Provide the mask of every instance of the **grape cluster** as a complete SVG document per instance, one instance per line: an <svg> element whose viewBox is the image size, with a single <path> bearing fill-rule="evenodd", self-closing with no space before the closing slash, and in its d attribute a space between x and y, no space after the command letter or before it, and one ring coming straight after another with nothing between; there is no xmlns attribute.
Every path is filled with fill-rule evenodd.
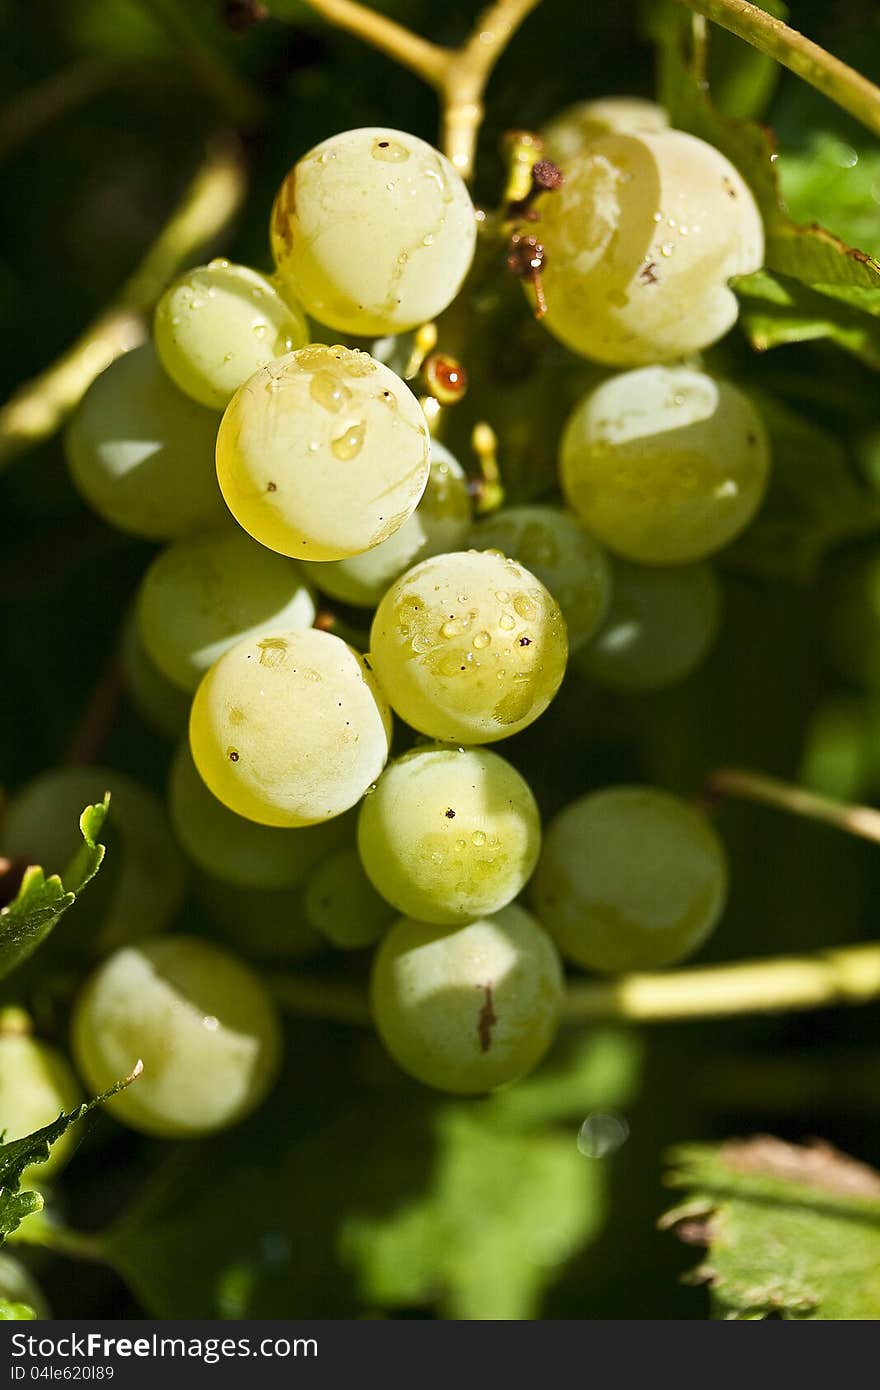
<svg viewBox="0 0 880 1390"><path fill-rule="evenodd" d="M461 1094L481 1094L529 1071L549 1048L562 1015L565 961L599 973L667 966L700 947L718 920L727 894L724 849L702 813L670 793L638 785L588 790L547 825L516 760L491 749L543 716L566 676L617 693L652 691L684 679L706 655L721 621L720 587L708 560L748 526L762 499L770 463L767 434L755 406L734 384L712 377L695 357L731 327L737 307L727 281L760 265L763 227L748 186L718 150L675 130L653 104L613 98L565 111L546 131L546 150L562 167L496 219L477 214L461 177L438 151L402 131L363 128L332 137L302 158L282 182L271 215L272 275L220 259L184 273L156 308L153 343L124 355L99 376L68 427L71 476L86 501L114 527L164 545L146 569L123 631L119 655L132 702L144 720L173 743L166 813L151 792L114 770L70 768L44 775L12 800L4 817L4 853L63 870L81 808L111 790L114 845L91 948L103 955L74 1006L73 1052L83 1083L100 1091L144 1061L143 1077L110 1104L120 1121L157 1137L203 1134L236 1122L264 1098L282 1062L282 1035L269 986L239 955L266 962L375 947L369 998L377 1030L393 1059L422 1083ZM497 509L440 438L465 372L428 352L473 290L477 231L531 247L526 292L540 301L548 331L601 369L560 430L559 493ZM15 1134L75 1103L81 1090L64 1058L0 1019L0 1126ZM185 860L209 932L160 933L180 916Z"/></svg>

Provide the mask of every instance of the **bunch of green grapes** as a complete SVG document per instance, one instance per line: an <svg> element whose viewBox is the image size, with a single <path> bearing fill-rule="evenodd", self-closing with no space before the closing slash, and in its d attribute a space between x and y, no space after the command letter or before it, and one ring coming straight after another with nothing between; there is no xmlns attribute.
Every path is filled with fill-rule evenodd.
<svg viewBox="0 0 880 1390"><path fill-rule="evenodd" d="M542 830L541 810L520 769L517 736L551 707L573 653L579 674L614 691L651 691L683 680L709 650L721 619L718 582L705 562L746 528L761 503L769 470L768 434L747 395L684 359L720 338L737 316L728 280L760 265L764 233L750 189L718 150L677 131L653 103L621 97L579 104L545 128L545 152L563 167L522 212L478 217L459 172L437 150L398 130L370 128L336 134L302 157L280 185L269 223L273 274L219 259L184 273L163 294L155 314L153 343L125 356L97 379L67 430L69 465L82 495L111 524L166 545L147 565L121 639L121 662L134 709L176 746L167 787L172 836L153 797L113 772L66 770L37 785L11 802L4 849L60 869L75 846L52 840L56 802L75 812L110 788L123 862L100 945L114 949L88 980L74 1008L73 1050L84 1083L97 1091L143 1063L143 1076L109 1105L121 1122L160 1138L208 1133L239 1121L269 1093L283 1047L271 992L258 970L328 950L374 951L369 999L377 1029L391 1056L417 1080L458 1094L479 1095L530 1071L552 1043L565 999L562 959L599 972L663 967L697 949L716 925L726 897L725 853L703 814L660 789L616 786L581 797ZM500 232L543 243L527 277L547 304L542 328L502 270ZM175 914L183 894L180 847L193 868L194 933L153 937ZM22 1076L41 1058L57 1092L63 1072L28 1038ZM0 1037L0 1105L18 1125L12 1089L4 1090ZM197 934L229 940L245 960ZM455 421L468 372L472 396Z"/></svg>

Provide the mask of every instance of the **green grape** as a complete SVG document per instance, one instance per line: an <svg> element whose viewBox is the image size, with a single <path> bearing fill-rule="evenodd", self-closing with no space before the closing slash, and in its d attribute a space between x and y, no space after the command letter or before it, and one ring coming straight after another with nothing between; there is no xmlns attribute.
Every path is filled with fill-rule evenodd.
<svg viewBox="0 0 880 1390"><path fill-rule="evenodd" d="M301 559L337 560L367 551L392 535L414 511L428 482L430 438L422 409L407 384L366 353L339 346L313 345L270 364L255 375L235 394L224 415L217 439L217 471L224 498L236 519L253 537L272 550Z"/></svg>
<svg viewBox="0 0 880 1390"><path fill-rule="evenodd" d="M52 1314L42 1291L23 1264L3 1251L0 1255L0 1298L14 1304L22 1304L31 1309L37 1319L43 1320L51 1318Z"/></svg>
<svg viewBox="0 0 880 1390"><path fill-rule="evenodd" d="M93 944L107 950L124 941L165 929L181 905L184 889L184 863L168 825L160 801L149 789L113 769L91 766L59 768L37 777L18 792L6 809L2 827L4 854L41 865L47 873L63 873L83 843L77 824L84 807L102 801L106 790L111 792L111 806L106 828L114 847L97 887L106 889L112 883L108 897L88 893L75 910L90 913L92 904L100 899L104 909L100 929Z"/></svg>
<svg viewBox="0 0 880 1390"><path fill-rule="evenodd" d="M155 308L154 341L163 367L179 389L203 405L222 410L239 387L267 363L307 344L310 330L300 306L281 297L271 282L252 268L220 259L184 272L166 291Z"/></svg>
<svg viewBox="0 0 880 1390"><path fill-rule="evenodd" d="M188 743L179 746L172 765L169 787L169 816L179 842L190 857L206 872L240 887L262 889L285 888L303 884L312 870L334 847L338 840L335 822L298 829L275 828L244 819L228 809L211 794L195 768Z"/></svg>
<svg viewBox="0 0 880 1390"><path fill-rule="evenodd" d="M549 936L528 912L511 904L493 916L451 929L402 918L390 929L377 950L371 980L371 1010L382 1041L399 1066L426 1085L457 1094L483 1094L530 1071L541 1059L555 1037L563 998L563 977L558 954Z"/></svg>
<svg viewBox="0 0 880 1390"><path fill-rule="evenodd" d="M366 875L356 851L345 849L328 856L313 872L305 888L303 904L307 922L336 947L343 950L366 948L379 940L395 917L394 909L376 892Z"/></svg>
<svg viewBox="0 0 880 1390"><path fill-rule="evenodd" d="M161 1137L193 1137L230 1127L259 1105L275 1080L280 1061L281 1031L273 1001L258 977L234 955L207 942L186 935L146 941L114 952L90 977L76 1001L72 1026L73 1049L80 1071L94 1092L101 1092L131 1072L139 1059L144 1070L132 1085L106 1104L118 1120L140 1132Z"/></svg>
<svg viewBox="0 0 880 1390"><path fill-rule="evenodd" d="M769 443L763 422L749 399L732 385L689 368L657 366L619 374L608 379L580 402L567 422L560 453L561 482L567 498L586 526L615 553L642 564L674 565L702 558L725 546L749 524L762 500L770 466Z"/></svg>
<svg viewBox="0 0 880 1390"><path fill-rule="evenodd" d="M358 845L364 868L377 890L402 913L425 922L450 925L498 911L518 895L534 869L540 849L541 831L538 809L528 785L510 762L483 748L468 749L437 746L416 749L391 762L361 806L358 825Z"/></svg>
<svg viewBox="0 0 880 1390"><path fill-rule="evenodd" d="M241 888L197 870L194 876L195 894L212 927L229 945L249 958L262 962L298 962L316 956L326 949L326 940L306 922L302 888L266 889Z"/></svg>
<svg viewBox="0 0 880 1390"><path fill-rule="evenodd" d="M244 640L223 655L203 679L193 703L189 737L196 767L212 793L232 811L266 826L300 827L329 819L352 807L380 774L389 753L392 717L364 658L336 636L315 629L277 633Z"/></svg>
<svg viewBox="0 0 880 1390"><path fill-rule="evenodd" d="M723 909L728 888L725 850L706 818L679 797L647 787L619 786L592 793L566 806L549 826L533 883L535 911L566 957L587 969L604 972L655 969L675 963L696 950L709 936Z"/></svg>
<svg viewBox="0 0 880 1390"><path fill-rule="evenodd" d="M442 741L484 744L512 735L533 722L547 707L562 682L568 653L565 624L555 599L525 567L493 551L468 551L429 558L405 573L385 594L372 625L370 658L381 685L399 715L418 731Z"/></svg>
<svg viewBox="0 0 880 1390"><path fill-rule="evenodd" d="M127 694L137 714L154 731L169 740L176 740L187 727L191 702L190 696L175 685L155 666L144 649L137 622L136 605L131 606L123 624L120 648L120 661Z"/></svg>
<svg viewBox="0 0 880 1390"><path fill-rule="evenodd" d="M574 664L580 673L597 684L619 692L658 690L682 682L701 662L717 637L721 615L721 591L712 567L703 563L664 568L635 566L615 558L612 563L611 604L606 619L593 641L577 653Z"/></svg>
<svg viewBox="0 0 880 1390"><path fill-rule="evenodd" d="M521 563L542 582L558 602L566 623L570 651L575 652L594 634L605 616L611 595L611 571L604 550L585 530L578 520L555 506L524 506L503 509L474 527L469 541L477 549L496 549Z"/></svg>
<svg viewBox="0 0 880 1390"><path fill-rule="evenodd" d="M105 520L122 531L152 540L170 539L218 522L226 515L212 462L219 418L180 393L163 372L152 346L146 345L120 356L95 379L72 418L65 433L65 449L73 482L85 501Z"/></svg>
<svg viewBox="0 0 880 1390"><path fill-rule="evenodd" d="M539 237L547 256L541 272L547 310L542 323L569 347L597 361L620 365L666 362L699 351L719 339L736 321L739 305L728 285L729 278L758 270L763 260L763 227L753 195L734 166L715 147L681 131L663 130L652 133L606 135L596 140L568 164L562 189L543 195L534 205L540 222L524 225Z"/></svg>
<svg viewBox="0 0 880 1390"><path fill-rule="evenodd" d="M270 626L286 629L309 628L317 615L313 596L297 564L258 545L236 527L228 527L181 539L158 554L141 582L137 604L138 624L145 651L159 671L183 691L194 692L202 676L221 655L240 640L260 635Z"/></svg>
<svg viewBox="0 0 880 1390"><path fill-rule="evenodd" d="M669 116L662 106L645 98L626 96L612 96L577 103L566 108L554 117L541 131L545 155L566 169L570 161L581 155L589 144L603 136L611 134L646 134L669 128Z"/></svg>
<svg viewBox="0 0 880 1390"><path fill-rule="evenodd" d="M470 266L476 245L476 214L463 179L444 156L414 135L382 128L362 128L339 133L324 141L299 160L281 185L271 215L271 244L278 272L312 317L342 332L366 336L394 334L436 318L455 298Z"/></svg>
<svg viewBox="0 0 880 1390"><path fill-rule="evenodd" d="M818 601L821 632L828 658L837 670L856 685L872 691L880 690L880 547L870 544L839 552L826 564L820 582Z"/></svg>
<svg viewBox="0 0 880 1390"><path fill-rule="evenodd" d="M61 1113L73 1110L83 1102L84 1096L70 1065L64 1056L53 1047L30 1036L26 1016L17 1010L8 1010L0 1016L0 1132L7 1141L23 1138L57 1119ZM77 1142L76 1131L69 1130L51 1146L49 1157L45 1162L32 1165L23 1172L23 1185L42 1184L55 1178L70 1159Z"/></svg>
<svg viewBox="0 0 880 1390"><path fill-rule="evenodd" d="M390 537L364 553L340 561L302 563L307 577L333 599L356 606L375 607L391 583L408 568L425 558L458 549L464 541L470 526L471 512L466 475L456 460L442 444L432 439L430 473L425 491L416 509Z"/></svg>

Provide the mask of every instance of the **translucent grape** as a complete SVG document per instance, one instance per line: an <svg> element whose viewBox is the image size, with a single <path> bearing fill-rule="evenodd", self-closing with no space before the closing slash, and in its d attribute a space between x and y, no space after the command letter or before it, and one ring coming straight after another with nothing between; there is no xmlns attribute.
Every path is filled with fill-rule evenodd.
<svg viewBox="0 0 880 1390"><path fill-rule="evenodd" d="M90 915L100 902L102 913L101 927L93 944L108 949L122 941L164 930L179 908L184 892L184 863L167 823L160 801L150 790L117 771L96 766L59 768L41 775L20 790L7 807L2 826L3 851L7 855L41 865L47 873L63 873L83 842L77 825L84 807L102 801L106 790L111 792L111 807L104 834L113 848L95 885L71 911Z"/></svg>
<svg viewBox="0 0 880 1390"><path fill-rule="evenodd" d="M316 956L326 949L326 940L306 922L302 888L274 889L241 888L203 873L195 873L196 895L212 926L226 943L247 957L262 962L282 961L292 963Z"/></svg>
<svg viewBox="0 0 880 1390"><path fill-rule="evenodd" d="M279 274L313 318L344 333L366 336L397 333L436 318L455 298L473 258L476 238L475 210L462 179L445 157L414 135L381 128L347 130L324 141L299 160L281 185L271 216L271 244Z"/></svg>
<svg viewBox="0 0 880 1390"><path fill-rule="evenodd" d="M283 629L309 628L317 615L313 595L295 562L263 548L236 527L229 526L179 540L158 555L145 574L138 595L138 623L145 651L156 667L182 690L193 692L209 667L237 641L263 634L270 625Z"/></svg>
<svg viewBox="0 0 880 1390"><path fill-rule="evenodd" d="M31 1309L37 1319L49 1319L52 1315L42 1291L23 1264L4 1252L0 1252L0 1298L14 1304L22 1304Z"/></svg>
<svg viewBox="0 0 880 1390"><path fill-rule="evenodd" d="M106 960L90 978L76 1001L72 1027L73 1046L79 1069L94 1092L102 1092L143 1060L143 1073L129 1088L108 1102L108 1108L123 1123L140 1132L161 1137L189 1137L213 1132L235 1124L262 1101L275 1079L280 1057L280 1028L273 1002L257 976L232 954L197 938L179 936L147 941L120 950Z"/></svg>
<svg viewBox="0 0 880 1390"><path fill-rule="evenodd" d="M579 672L599 685L621 692L649 691L671 686L685 679L701 662L717 637L721 615L721 596L719 584L710 566L702 563L667 568L634 566L615 558L612 564L612 601L605 621L593 641L577 653L574 664Z"/></svg>
<svg viewBox="0 0 880 1390"><path fill-rule="evenodd" d="M69 1063L57 1049L28 1035L26 1025L7 1027L8 1014L0 1017L0 1130L6 1142L22 1138L56 1120L62 1112L68 1112L80 1105L85 1098ZM43 1163L31 1165L23 1173L23 1185L42 1184L55 1178L69 1160L77 1143L77 1134L69 1129L50 1149L49 1158Z"/></svg>
<svg viewBox="0 0 880 1390"><path fill-rule="evenodd" d="M391 762L361 806L358 825L358 845L364 868L377 890L400 911L423 922L451 925L498 911L518 895L534 869L540 849L541 830L538 809L528 785L513 766L493 752L479 748L437 747L418 748Z"/></svg>
<svg viewBox="0 0 880 1390"><path fill-rule="evenodd" d="M154 321L154 340L161 363L178 388L199 403L222 411L236 390L254 373L274 359L306 345L310 334L304 313L296 303L282 297L268 279L251 268L219 259L184 272L166 291L157 305Z"/></svg>
<svg viewBox="0 0 880 1390"><path fill-rule="evenodd" d="M178 749L172 765L169 787L169 811L171 822L180 843L193 860L208 873L240 887L261 889L284 888L303 884L315 866L334 848L338 838L334 822L298 829L275 828L244 819L219 802L206 787L194 765L188 743L184 742Z"/></svg>
<svg viewBox="0 0 880 1390"><path fill-rule="evenodd" d="M840 552L825 566L820 582L818 600L821 631L828 657L838 671L857 685L871 691L880 690L880 547L870 544Z"/></svg>
<svg viewBox="0 0 880 1390"><path fill-rule="evenodd" d="M560 468L563 491L585 525L617 554L641 564L674 565L702 558L725 546L750 523L764 495L770 463L768 438L760 417L748 398L729 383L687 368L649 367L611 377L582 400L569 418L561 445Z"/></svg>
<svg viewBox="0 0 880 1390"><path fill-rule="evenodd" d="M103 519L124 532L154 540L170 539L222 520L225 514L213 462L219 415L193 403L167 379L152 347L146 344L116 359L92 384L66 428L65 448L73 482L84 499Z"/></svg>
<svg viewBox="0 0 880 1390"><path fill-rule="evenodd" d="M471 544L478 549L496 549L521 563L543 583L559 604L566 623L570 651L575 652L595 633L606 613L611 593L611 570L604 550L585 530L578 520L559 508L550 506L524 506L503 509L477 525L471 533Z"/></svg>
<svg viewBox="0 0 880 1390"><path fill-rule="evenodd" d="M530 914L514 904L491 917L474 921L453 930L404 918L398 921L382 941L375 957L371 985L371 1006L375 1024L389 1053L401 1068L428 1086L458 1094L482 1094L529 1072L540 1060L555 1037L563 996L563 977L558 955L552 941Z"/></svg>
<svg viewBox="0 0 880 1390"><path fill-rule="evenodd" d="M389 589L378 608L372 625L370 661L396 712L417 730L441 741L485 744L511 735L533 722L548 706L563 678L567 656L565 624L556 601L525 567L493 551L467 551L430 558L407 572Z"/></svg>
<svg viewBox="0 0 880 1390"><path fill-rule="evenodd" d="M395 917L394 909L376 892L369 880L355 851L347 849L328 856L314 871L305 888L304 909L308 923L339 949L361 949L372 945L381 938Z"/></svg>
<svg viewBox="0 0 880 1390"><path fill-rule="evenodd" d="M640 134L657 132L669 128L669 116L662 106L645 98L626 96L612 96L577 103L566 108L554 117L541 131L545 155L566 169L571 160L581 155L588 145L600 137L610 134Z"/></svg>
<svg viewBox="0 0 880 1390"><path fill-rule="evenodd" d="M268 548L297 558L327 561L359 554L389 538L415 510L428 480L430 440L422 409L407 385L391 371L365 353L338 346L313 345L271 364L255 375L236 393L223 418L217 440L217 471L224 499L243 528Z"/></svg>
<svg viewBox="0 0 880 1390"><path fill-rule="evenodd" d="M332 818L354 805L380 774L389 753L392 716L363 657L336 636L315 630L268 633L262 638L243 641L224 654L203 679L193 702L189 736L195 764L208 787L232 812L265 825L295 827Z"/></svg>
<svg viewBox="0 0 880 1390"><path fill-rule="evenodd" d="M303 562L307 578L333 598L355 606L375 607L391 583L409 567L429 556L457 550L464 542L471 523L471 510L466 477L460 465L442 444L432 439L430 473L425 491L416 509L391 536L366 552L343 560L319 563Z"/></svg>
<svg viewBox="0 0 880 1390"><path fill-rule="evenodd" d="M176 740L187 728L191 701L190 696L169 680L153 663L144 649L138 626L135 605L132 605L123 625L120 649L120 661L127 694L137 714L154 731L169 740Z"/></svg>
<svg viewBox="0 0 880 1390"><path fill-rule="evenodd" d="M534 909L566 957L591 970L607 972L653 969L673 964L697 949L711 933L724 907L727 889L726 857L720 841L704 816L682 799L650 788L622 785L593 793L568 805L549 826L533 884Z"/></svg>
<svg viewBox="0 0 880 1390"><path fill-rule="evenodd" d="M599 138L568 164L562 189L543 195L535 205L540 222L527 225L544 246L543 286L548 310L542 323L568 346L597 361L626 365L669 361L703 349L726 333L738 316L737 300L727 284L731 277L759 270L763 259L763 228L753 195L734 166L715 147L678 130L640 134L612 134Z"/></svg>

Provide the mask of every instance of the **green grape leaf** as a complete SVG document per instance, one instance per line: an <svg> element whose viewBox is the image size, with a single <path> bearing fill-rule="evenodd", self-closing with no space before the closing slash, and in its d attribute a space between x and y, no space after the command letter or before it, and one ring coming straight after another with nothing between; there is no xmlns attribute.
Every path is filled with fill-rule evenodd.
<svg viewBox="0 0 880 1390"><path fill-rule="evenodd" d="M35 1312L28 1306L22 1303L12 1302L0 1297L0 1320L34 1320L36 1316Z"/></svg>
<svg viewBox="0 0 880 1390"><path fill-rule="evenodd" d="M769 578L804 583L813 579L826 552L836 544L868 533L880 527L880 497L863 484L849 463L845 449L831 433L764 392L753 390L752 395L769 430L773 462L767 496L753 524L724 552L724 562L742 570Z"/></svg>
<svg viewBox="0 0 880 1390"><path fill-rule="evenodd" d="M690 1278L709 1287L714 1316L729 1319L875 1320L880 1317L880 1174L819 1140L799 1147L766 1135L716 1146L688 1146L674 1152L669 1184L687 1192L685 1199L660 1221L687 1243L707 1246L706 1256Z"/></svg>
<svg viewBox="0 0 880 1390"><path fill-rule="evenodd" d="M104 1244L107 1255L153 1317L344 1317L426 1306L452 1317L520 1319L537 1315L563 1261L590 1246L604 1223L613 1158L587 1159L577 1149L578 1130L589 1112L630 1106L638 1086L641 1051L637 1040L624 1032L597 1030L589 1036L563 1040L537 1074L487 1099L473 1102L445 1099L398 1077L372 1037L365 1040L353 1079L350 1059L332 1080L326 1066L310 1078L299 1066L260 1115L216 1143L190 1145L172 1157ZM303 1051L314 1047L314 1033L304 1034ZM249 1190L259 1194L259 1202L241 1200Z"/></svg>
<svg viewBox="0 0 880 1390"><path fill-rule="evenodd" d="M777 168L775 137L761 125L722 114L691 70L688 60L689 15L676 4L665 4L652 11L648 26L660 53L660 100L668 108L673 125L713 144L729 158L750 185L763 215L766 238L764 270L735 281L736 291L747 300L741 322L758 351L805 339L828 338L875 368L880 369L880 263L866 252L854 248L813 221L801 226L792 221L782 201Z"/></svg>
<svg viewBox="0 0 880 1390"><path fill-rule="evenodd" d="M25 1217L40 1212L44 1206L42 1194L36 1192L19 1190L23 1173L32 1165L45 1162L52 1146L75 1122L125 1088L140 1075L142 1064L138 1062L132 1073L98 1096L67 1113L62 1113L56 1120L25 1137L0 1143L0 1245L18 1228Z"/></svg>
<svg viewBox="0 0 880 1390"><path fill-rule="evenodd" d="M39 865L26 868L17 896L0 911L0 977L7 975L31 955L54 928L62 915L75 901L78 895L98 871L105 854L105 846L97 841L109 809L110 797L108 792L102 803L85 807L79 823L83 841L62 877L55 875L46 876Z"/></svg>

